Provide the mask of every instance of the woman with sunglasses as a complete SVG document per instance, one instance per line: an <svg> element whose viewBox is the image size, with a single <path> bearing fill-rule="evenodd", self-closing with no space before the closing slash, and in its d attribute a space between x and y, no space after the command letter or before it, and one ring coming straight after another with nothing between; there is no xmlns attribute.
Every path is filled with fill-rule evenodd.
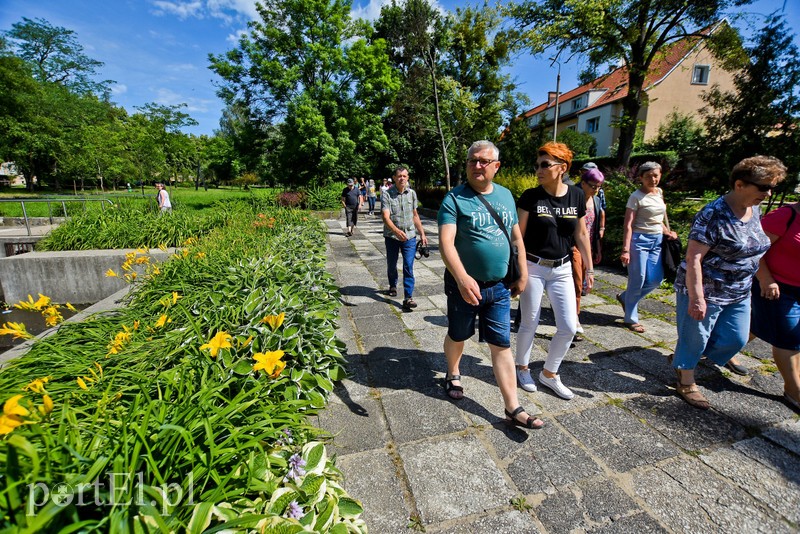
<svg viewBox="0 0 800 534"><path fill-rule="evenodd" d="M786 168L776 157L758 156L743 160L734 166L730 179L731 191L705 206L695 217L689 234L686 257L679 267L675 282L678 341L672 361L677 377L676 392L689 404L700 409L708 409L711 405L695 383L695 369L702 355L722 367L747 343L750 329L750 295L753 277L758 269L760 260L770 246L770 240L762 229L759 204L770 196L773 188L786 177Z"/></svg>
<svg viewBox="0 0 800 534"><path fill-rule="evenodd" d="M520 230L523 236L527 258L528 276L527 287L520 296L520 311L522 318L517 337L516 357L518 385L530 393L537 390L529 369L529 361L539 320L543 292L547 292L555 317L557 331L551 340L546 361L539 375L539 382L567 401L575 396L572 391L562 384L558 371L576 332L577 324L576 296L571 264L573 242L579 248L585 268L587 287L590 292L595 281L588 234L584 220L586 212L586 199L582 189L562 183L562 176L569 171L573 153L564 143L548 142L538 150L536 169L539 186L525 191L517 203Z"/></svg>
<svg viewBox="0 0 800 534"><path fill-rule="evenodd" d="M666 205L663 198L663 191L658 187L662 172L661 165L655 162L645 162L639 166L637 173L642 186L631 194L626 205L623 232L623 247L620 259L623 265L628 267L628 278L626 290L616 296L624 311L624 323L630 330L642 334L646 329L639 323L638 312L638 303L659 286L664 278L663 266L661 260L661 246L664 235L669 239L677 239L677 234L669 230Z"/></svg>

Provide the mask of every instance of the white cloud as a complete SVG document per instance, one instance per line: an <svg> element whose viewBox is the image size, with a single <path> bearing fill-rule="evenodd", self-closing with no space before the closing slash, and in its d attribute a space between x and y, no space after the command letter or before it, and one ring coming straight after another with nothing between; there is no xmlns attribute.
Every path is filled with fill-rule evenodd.
<svg viewBox="0 0 800 534"><path fill-rule="evenodd" d="M351 11L351 15L353 19L363 19L374 22L379 18L381 9L385 5L391 4L391 0L369 0L368 4L355 6ZM432 0L430 4L441 12L445 11L438 0ZM403 5L402 0L398 4Z"/></svg>
<svg viewBox="0 0 800 534"><path fill-rule="evenodd" d="M234 34L230 34L226 37L226 41L234 45L238 45L240 38L249 32L245 29L239 29Z"/></svg>
<svg viewBox="0 0 800 534"><path fill-rule="evenodd" d="M159 15L167 14L176 15L179 19L184 20L191 17L196 18L203 18L203 3L198 0L187 2L156 0L152 3L157 9L154 14Z"/></svg>
<svg viewBox="0 0 800 534"><path fill-rule="evenodd" d="M174 64L166 66L166 70L169 72L191 72L199 70L196 65L189 63L184 63L182 64Z"/></svg>
<svg viewBox="0 0 800 534"><path fill-rule="evenodd" d="M110 90L113 95L120 95L125 93L129 90L128 89L127 85L118 83L110 86Z"/></svg>
<svg viewBox="0 0 800 534"><path fill-rule="evenodd" d="M203 113L208 111L210 105L214 104L213 100L209 99L190 97L187 98L171 89L162 87L157 89L155 92L157 96L154 101L158 104L166 106L172 106L186 104L186 107L182 110L188 113Z"/></svg>

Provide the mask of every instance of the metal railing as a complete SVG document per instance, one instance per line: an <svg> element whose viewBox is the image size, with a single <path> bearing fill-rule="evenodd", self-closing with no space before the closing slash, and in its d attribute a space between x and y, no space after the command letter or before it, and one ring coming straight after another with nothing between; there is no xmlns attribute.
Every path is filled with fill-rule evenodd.
<svg viewBox="0 0 800 534"><path fill-rule="evenodd" d="M53 204L60 204L64 219L69 217L66 206L67 203L71 203L78 202L83 204L83 211L86 212L87 203L92 202L100 202L101 210L105 210L106 203L112 206L115 204L109 199L105 198L73 198L67 197L65 198L28 198L22 199L18 198L6 199L0 199L0 203L5 203L12 202L21 204L22 212L28 236L32 236L30 221L26 207L26 203L47 203L48 209L48 214L50 225L54 224Z"/></svg>

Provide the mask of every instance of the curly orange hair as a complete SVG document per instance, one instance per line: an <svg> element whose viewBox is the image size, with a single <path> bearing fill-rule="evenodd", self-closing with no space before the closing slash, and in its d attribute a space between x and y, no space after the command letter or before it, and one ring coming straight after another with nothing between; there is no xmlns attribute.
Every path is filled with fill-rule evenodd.
<svg viewBox="0 0 800 534"><path fill-rule="evenodd" d="M538 149L538 156L547 155L557 159L566 163L568 172L571 165L574 154L565 143L551 142L546 143Z"/></svg>

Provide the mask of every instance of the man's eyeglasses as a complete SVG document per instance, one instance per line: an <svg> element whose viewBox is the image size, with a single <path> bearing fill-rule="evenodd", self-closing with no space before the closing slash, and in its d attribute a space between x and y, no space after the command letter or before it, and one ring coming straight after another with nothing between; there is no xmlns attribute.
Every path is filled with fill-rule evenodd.
<svg viewBox="0 0 800 534"><path fill-rule="evenodd" d="M759 191L764 193L773 191L777 186L778 185L767 185L759 184L745 180L743 180L744 182L757 188Z"/></svg>
<svg viewBox="0 0 800 534"><path fill-rule="evenodd" d="M545 161L538 163L534 164L534 170L543 169L547 169L553 167L553 166L563 164L559 162L554 162Z"/></svg>
<svg viewBox="0 0 800 534"><path fill-rule="evenodd" d="M469 158L467 161L468 164L475 166L482 167L486 167L491 164L500 161L496 159L487 159Z"/></svg>
<svg viewBox="0 0 800 534"><path fill-rule="evenodd" d="M596 183L584 182L587 186L595 190L599 190L601 186L601 184L600 183Z"/></svg>

